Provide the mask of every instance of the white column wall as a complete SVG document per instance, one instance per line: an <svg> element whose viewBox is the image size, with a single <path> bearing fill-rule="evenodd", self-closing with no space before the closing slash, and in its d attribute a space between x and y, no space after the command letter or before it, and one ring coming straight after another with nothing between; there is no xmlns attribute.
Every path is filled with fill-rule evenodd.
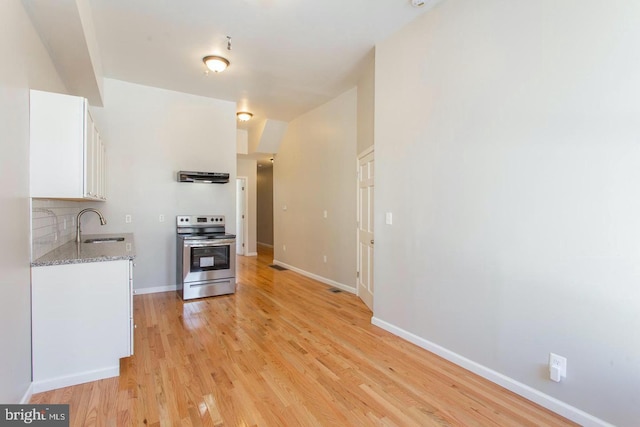
<svg viewBox="0 0 640 427"><path fill-rule="evenodd" d="M30 279L30 245L29 150L29 88L62 92L66 91L45 49L19 0L0 1L0 56L4 58L0 67L0 177L3 184L0 188L0 210L2 217L0 224L0 308L0 340L2 344L0 354L0 403L20 403L29 397L31 380L31 322Z"/></svg>
<svg viewBox="0 0 640 427"><path fill-rule="evenodd" d="M640 77L640 3L629 1L540 1L532 2L447 0L376 47L375 124L376 173L375 194L376 235L374 316L381 323L434 348L439 347L506 378L517 390L545 393L547 404L555 405L554 399L619 426L636 426L640 417L640 236ZM547 367L549 351L568 357L568 377L560 384L549 381ZM384 223L386 212L393 212L393 226Z"/></svg>

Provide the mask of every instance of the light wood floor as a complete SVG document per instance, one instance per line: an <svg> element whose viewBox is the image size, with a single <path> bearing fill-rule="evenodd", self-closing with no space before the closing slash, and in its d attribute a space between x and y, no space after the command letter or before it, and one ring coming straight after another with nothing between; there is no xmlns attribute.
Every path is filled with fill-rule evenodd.
<svg viewBox="0 0 640 427"><path fill-rule="evenodd" d="M121 377L35 394L30 403L70 403L71 426L457 426L566 426L574 424L428 352L398 338L370 324L371 313L357 297L348 293L332 293L327 286L289 271L277 271L267 266L274 256L264 249L258 257L238 257L239 284L236 295L210 298L184 303L174 292L135 296L135 355L121 361Z"/></svg>

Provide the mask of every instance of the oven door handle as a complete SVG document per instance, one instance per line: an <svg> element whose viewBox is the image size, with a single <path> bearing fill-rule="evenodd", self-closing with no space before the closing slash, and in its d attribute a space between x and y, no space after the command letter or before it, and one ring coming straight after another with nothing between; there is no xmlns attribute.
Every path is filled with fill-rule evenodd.
<svg viewBox="0 0 640 427"><path fill-rule="evenodd" d="M190 241L186 240L184 242L185 246L190 247L205 247L220 246L224 246L229 245L235 243L235 239L217 239L215 240L207 240L205 243L201 240Z"/></svg>

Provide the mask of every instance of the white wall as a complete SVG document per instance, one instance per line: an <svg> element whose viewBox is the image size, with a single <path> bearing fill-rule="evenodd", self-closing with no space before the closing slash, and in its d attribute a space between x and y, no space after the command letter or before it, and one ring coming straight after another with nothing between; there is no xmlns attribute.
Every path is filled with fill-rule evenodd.
<svg viewBox="0 0 640 427"><path fill-rule="evenodd" d="M640 244L640 54L640 2L625 1L544 1L530 2L448 0L376 47L376 102L375 107L376 189L375 316L378 320L440 346L597 417L622 426L637 425L640 415ZM560 384L550 382L546 368L549 351L568 357L568 377ZM385 212L393 212L394 225L384 225Z"/></svg>
<svg viewBox="0 0 640 427"><path fill-rule="evenodd" d="M357 154L359 155L369 148L374 145L374 123L375 89L375 49L372 49L368 55L363 73L358 82L357 89Z"/></svg>
<svg viewBox="0 0 640 427"><path fill-rule="evenodd" d="M5 59L0 67L0 174L3 184L0 188L0 211L2 215L0 226L0 295L0 340L2 347L0 354L0 403L18 403L27 398L31 379L30 262L30 214L29 179L29 88L45 90L66 91L19 0L0 1L0 56Z"/></svg>
<svg viewBox="0 0 640 427"><path fill-rule="evenodd" d="M247 196L248 203L246 207L246 217L248 232L246 239L246 254L257 254L257 161L252 159L237 159L237 175L246 177L248 188L244 191L248 191Z"/></svg>
<svg viewBox="0 0 640 427"><path fill-rule="evenodd" d="M297 118L290 123L274 164L274 257L277 261L350 288L355 288L356 256L356 110L357 90L353 88L327 103ZM327 219L323 218L323 210L327 210ZM327 263L323 262L323 255L327 255Z"/></svg>
<svg viewBox="0 0 640 427"><path fill-rule="evenodd" d="M137 251L135 277L136 289L175 286L176 256L175 215L221 214L227 217L227 231L235 234L236 127L235 103L133 84L106 78L104 83L105 107L91 110L106 143L108 167L107 190L108 202L94 205L103 212L108 222L106 226L100 227L96 216L83 217L83 232L134 232ZM176 177L179 170L222 172L230 173L230 183L224 184L178 183ZM126 214L132 215L132 224L125 223ZM159 215L165 215L165 222L159 222Z"/></svg>
<svg viewBox="0 0 640 427"><path fill-rule="evenodd" d="M248 154L248 131L243 129L237 129L237 137L236 141L237 145L236 152L237 150L237 154Z"/></svg>
<svg viewBox="0 0 640 427"><path fill-rule="evenodd" d="M248 127L248 153L253 153L258 152L258 150L263 133L267 123L266 119L261 120L253 120L249 122Z"/></svg>

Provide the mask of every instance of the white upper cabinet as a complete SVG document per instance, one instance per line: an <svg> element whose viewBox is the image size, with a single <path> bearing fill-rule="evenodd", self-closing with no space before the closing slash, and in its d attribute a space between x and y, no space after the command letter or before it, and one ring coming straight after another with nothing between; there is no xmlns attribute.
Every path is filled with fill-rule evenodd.
<svg viewBox="0 0 640 427"><path fill-rule="evenodd" d="M86 98L32 90L30 94L30 137L31 197L40 198L87 200L106 200L106 187L105 183L106 165L105 147L88 109L88 104Z"/></svg>

